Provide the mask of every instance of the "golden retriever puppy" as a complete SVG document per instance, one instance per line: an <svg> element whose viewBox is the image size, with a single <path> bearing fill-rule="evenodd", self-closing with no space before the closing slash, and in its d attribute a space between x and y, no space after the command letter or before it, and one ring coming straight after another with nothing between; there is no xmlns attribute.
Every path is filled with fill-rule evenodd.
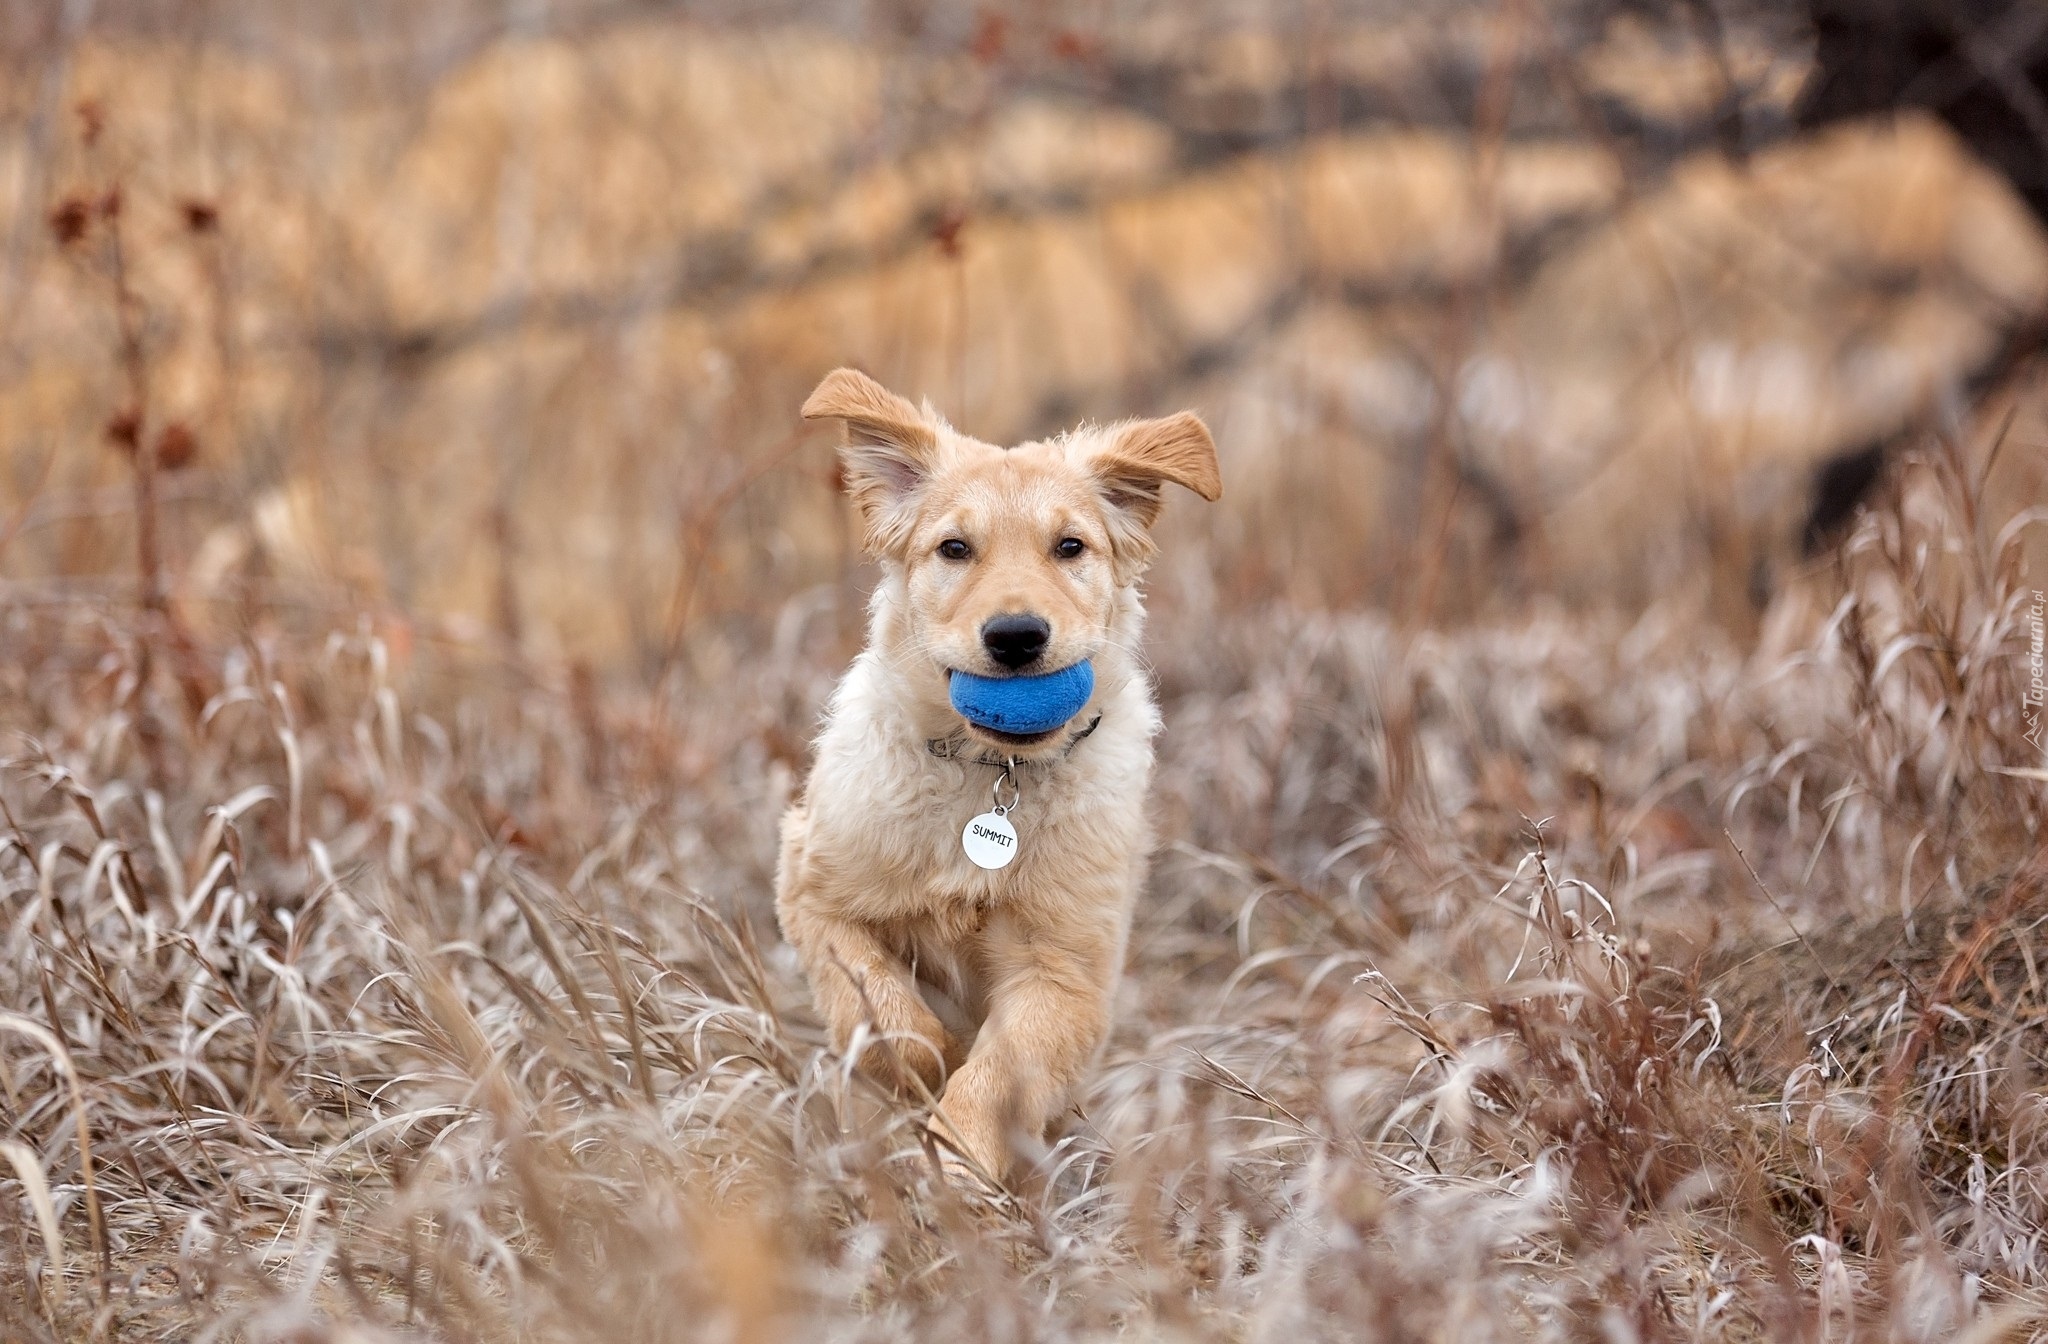
<svg viewBox="0 0 2048 1344"><path fill-rule="evenodd" d="M1041 1141L1107 1035L1111 1002L1148 856L1147 790L1160 718L1136 651L1144 619L1139 589L1167 482L1215 501L1222 488L1212 436L1193 413L1093 428L1006 448L973 439L849 368L829 374L802 407L805 417L844 420L843 473L883 576L872 598L868 644L836 688L803 795L785 814L777 879L777 915L839 1049L860 1048L862 1066L906 1088L917 1078L939 1099L931 1128L952 1152L995 1180ZM956 709L961 684L994 698L1052 685L1051 699L1087 697L1056 726Z"/></svg>

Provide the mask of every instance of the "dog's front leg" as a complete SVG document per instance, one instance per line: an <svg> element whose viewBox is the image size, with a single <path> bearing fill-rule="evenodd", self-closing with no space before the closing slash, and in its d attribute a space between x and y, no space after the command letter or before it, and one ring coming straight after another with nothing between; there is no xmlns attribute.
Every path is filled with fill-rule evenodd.
<svg viewBox="0 0 2048 1344"><path fill-rule="evenodd" d="M1089 919L1039 920L999 911L984 930L984 959L989 981L989 1012L967 1060L949 1081L931 1127L992 1178L1003 1179L1016 1146L1036 1144L1083 1074L1107 1034L1111 993L1121 957L1123 930L1115 914L1106 911Z"/></svg>
<svg viewBox="0 0 2048 1344"><path fill-rule="evenodd" d="M862 1052L860 1066L881 1081L908 1089L910 1082L898 1069L911 1071L932 1091L939 1089L950 1052L948 1033L921 995L908 968L867 925L806 908L803 902L783 902L779 912L784 932L803 963L817 1009L826 1021L836 1048L846 1051L863 1022L885 1039Z"/></svg>

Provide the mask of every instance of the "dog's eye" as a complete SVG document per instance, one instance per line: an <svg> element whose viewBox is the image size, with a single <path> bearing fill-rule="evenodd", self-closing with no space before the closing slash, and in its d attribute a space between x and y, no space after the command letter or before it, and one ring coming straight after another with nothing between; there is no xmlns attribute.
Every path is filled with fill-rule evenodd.
<svg viewBox="0 0 2048 1344"><path fill-rule="evenodd" d="M971 549L964 541L957 538L948 538L940 543L937 549L940 556L950 560L965 560L971 557Z"/></svg>
<svg viewBox="0 0 2048 1344"><path fill-rule="evenodd" d="M1079 538L1069 537L1060 540L1055 547L1055 554L1059 557L1065 559L1072 559L1081 555L1085 549L1085 545Z"/></svg>

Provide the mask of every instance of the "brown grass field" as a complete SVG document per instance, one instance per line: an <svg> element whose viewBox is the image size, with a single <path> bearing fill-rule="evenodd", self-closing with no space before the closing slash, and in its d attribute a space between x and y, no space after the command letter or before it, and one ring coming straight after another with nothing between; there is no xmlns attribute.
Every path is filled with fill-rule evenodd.
<svg viewBox="0 0 2048 1344"><path fill-rule="evenodd" d="M155 0L0 17L0 1337L11 1340L614 1341L2026 1340L2048 1338L2048 779L2038 690L2048 559L2048 375L2001 344L2048 307L2048 234L2007 182L1932 116L1795 125L1812 45L1774 10L1569 4L642 6L615 0L361 8ZM1162 838L1101 1067L1028 1176L1000 1194L949 1187L909 1105L830 1052L770 907L775 832L871 581L802 394L833 364L856 363L991 439L1191 405L1217 430L1226 500L1169 511L1148 642L1167 722L1153 804ZM1863 510L1822 537L1803 535L1824 465L1875 441L1885 461Z"/></svg>

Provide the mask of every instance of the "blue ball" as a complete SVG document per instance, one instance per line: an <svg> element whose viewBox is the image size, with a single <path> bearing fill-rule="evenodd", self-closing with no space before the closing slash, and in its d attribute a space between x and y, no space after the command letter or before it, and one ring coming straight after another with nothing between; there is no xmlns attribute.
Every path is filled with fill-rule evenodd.
<svg viewBox="0 0 2048 1344"><path fill-rule="evenodd" d="M1058 671L1040 675L993 678L957 671L950 672L950 699L954 708L967 720L985 729L1022 736L1048 732L1068 722L1086 705L1094 689L1092 663L1084 660Z"/></svg>

